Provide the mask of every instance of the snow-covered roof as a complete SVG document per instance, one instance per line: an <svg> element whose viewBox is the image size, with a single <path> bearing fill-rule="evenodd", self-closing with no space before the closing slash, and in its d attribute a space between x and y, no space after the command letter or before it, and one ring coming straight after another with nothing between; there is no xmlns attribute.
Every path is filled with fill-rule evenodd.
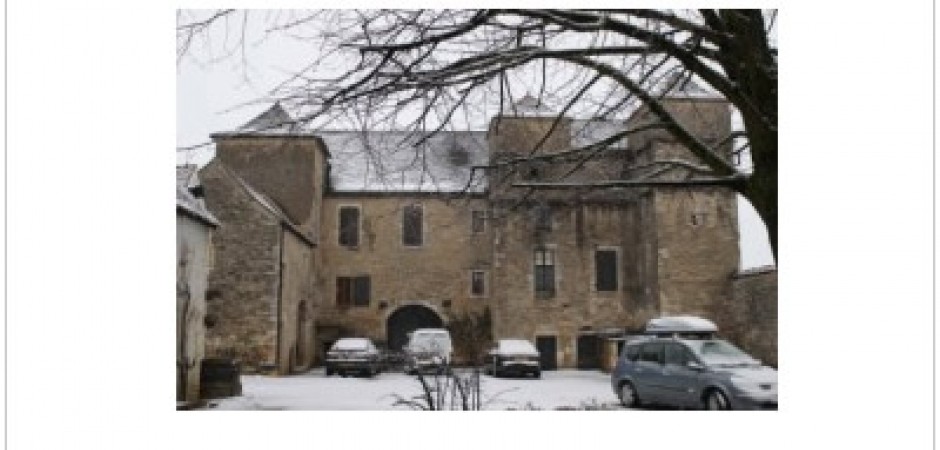
<svg viewBox="0 0 940 450"><path fill-rule="evenodd" d="M227 137L236 136L277 136L281 137L292 136L312 136L314 133L308 129L290 115L280 104L276 102L268 109L235 130L225 131L213 134L213 136L223 136Z"/></svg>
<svg viewBox="0 0 940 450"><path fill-rule="evenodd" d="M538 117L553 116L557 113L547 105L544 99L537 99L528 93L519 100L515 102L509 112L514 116L531 117Z"/></svg>
<svg viewBox="0 0 940 450"><path fill-rule="evenodd" d="M660 81L653 92L666 98L711 98L718 99L723 98L716 92L704 87L698 83L691 77L680 72L674 72Z"/></svg>
<svg viewBox="0 0 940 450"><path fill-rule="evenodd" d="M471 178L472 166L485 164L489 161L484 131L442 131L433 135L419 145L421 135L398 131L323 131L318 134L324 142L330 155L330 187L337 192L467 192L475 193L484 192L487 181L479 169Z"/></svg>
<svg viewBox="0 0 940 450"><path fill-rule="evenodd" d="M651 333L681 333L685 332L694 333L712 333L717 332L717 326L711 321L700 317L692 316L665 316L663 317L650 319L646 328L646 332Z"/></svg>
<svg viewBox="0 0 940 450"><path fill-rule="evenodd" d="M177 211L181 210L202 221L210 225L219 226L219 221L206 208L203 200L195 197L190 190L191 187L199 186L195 165L184 165L182 166L177 166L176 175L176 193Z"/></svg>
<svg viewBox="0 0 940 450"><path fill-rule="evenodd" d="M599 120L593 119L586 120L582 119L576 119L571 121L570 126L570 130L572 142L572 147L582 147L610 137L615 134L624 131L626 127L624 122L620 121ZM613 147L626 148L627 139L625 138L612 145Z"/></svg>

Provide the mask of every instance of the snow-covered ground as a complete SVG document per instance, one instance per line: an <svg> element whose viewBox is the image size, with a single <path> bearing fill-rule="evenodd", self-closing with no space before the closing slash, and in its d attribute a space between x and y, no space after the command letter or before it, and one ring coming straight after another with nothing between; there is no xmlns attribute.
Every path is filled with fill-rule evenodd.
<svg viewBox="0 0 940 450"><path fill-rule="evenodd" d="M416 377L394 372L380 374L373 378L326 376L322 368L302 374L282 377L247 375L241 377L243 396L210 401L207 409L232 410L405 410L414 408L396 403L399 398L411 399L423 392ZM598 371L559 370L542 372L542 379L481 377L482 405L484 410L586 408L620 409L609 382L609 375Z"/></svg>

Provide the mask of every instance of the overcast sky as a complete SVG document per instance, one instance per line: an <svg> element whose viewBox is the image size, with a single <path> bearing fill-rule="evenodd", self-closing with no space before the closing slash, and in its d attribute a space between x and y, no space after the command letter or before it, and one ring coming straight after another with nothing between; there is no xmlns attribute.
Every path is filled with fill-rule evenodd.
<svg viewBox="0 0 940 450"><path fill-rule="evenodd" d="M198 41L189 54L183 58L177 68L177 147L187 147L208 143L210 133L237 128L269 107L273 101L268 95L271 89L309 61L311 49L302 42L277 34L269 34L262 40L256 29L249 28L244 58L238 52L236 57L216 58L232 50L243 51L232 38L219 31L211 42ZM749 202L739 195L738 206L741 257L740 266L744 269L774 264L765 226ZM206 164L213 156L212 146L177 153L177 163Z"/></svg>

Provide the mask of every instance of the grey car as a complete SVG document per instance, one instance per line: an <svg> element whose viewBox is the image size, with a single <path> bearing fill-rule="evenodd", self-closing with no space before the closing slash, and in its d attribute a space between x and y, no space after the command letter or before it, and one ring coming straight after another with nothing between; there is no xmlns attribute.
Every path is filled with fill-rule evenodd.
<svg viewBox="0 0 940 450"><path fill-rule="evenodd" d="M642 404L655 404L684 408L721 410L730 409L777 409L777 373L775 369L765 366L731 344L723 340L714 338L688 339L673 337L645 337L626 342L611 377L612 388L624 406L633 407Z"/></svg>

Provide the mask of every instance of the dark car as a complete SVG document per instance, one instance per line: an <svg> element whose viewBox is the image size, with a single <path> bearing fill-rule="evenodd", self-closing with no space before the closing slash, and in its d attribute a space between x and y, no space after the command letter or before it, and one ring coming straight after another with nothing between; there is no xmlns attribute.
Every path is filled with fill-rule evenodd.
<svg viewBox="0 0 940 450"><path fill-rule="evenodd" d="M382 363L380 353L372 341L367 338L341 338L335 342L326 355L326 375L329 376L335 373L345 376L351 373L357 373L361 375L373 376L381 371Z"/></svg>
<svg viewBox="0 0 940 450"><path fill-rule="evenodd" d="M651 326L646 330L654 334L627 342L611 375L612 387L624 406L631 407L644 403L695 409L777 409L777 371L764 365L728 342L710 335L714 330L714 325L701 327L702 322L690 322L691 326L683 328L679 320L669 331Z"/></svg>
<svg viewBox="0 0 940 450"><path fill-rule="evenodd" d="M531 375L536 378L540 377L541 373L539 353L531 342L523 339L502 339L496 342L496 346L487 353L484 358L484 373L496 376L511 375L524 376Z"/></svg>

